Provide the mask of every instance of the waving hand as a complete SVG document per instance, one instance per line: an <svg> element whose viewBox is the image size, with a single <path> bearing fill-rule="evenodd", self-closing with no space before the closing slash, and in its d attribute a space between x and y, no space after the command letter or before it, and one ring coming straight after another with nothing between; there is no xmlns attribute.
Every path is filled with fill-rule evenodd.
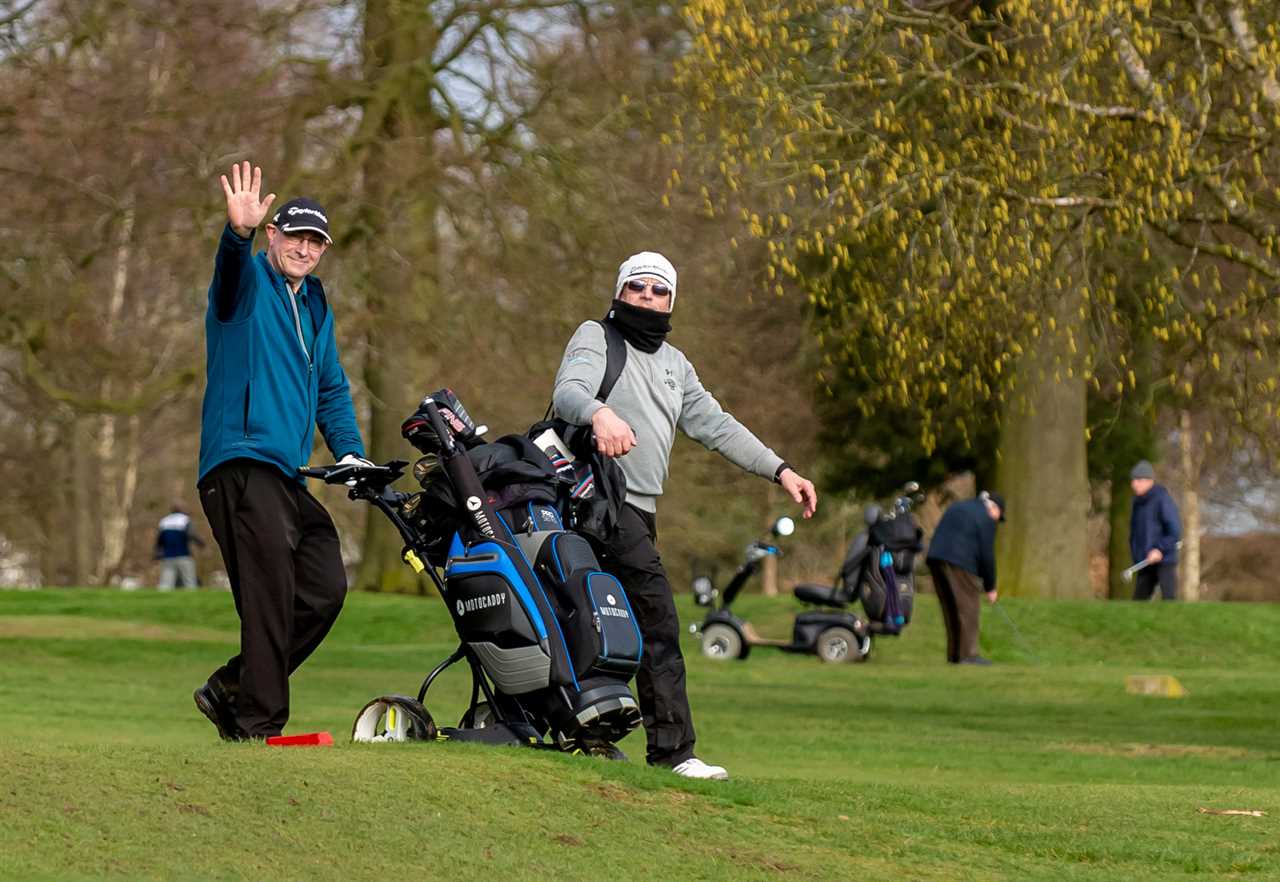
<svg viewBox="0 0 1280 882"><path fill-rule="evenodd" d="M253 167L247 160L240 164L233 165L231 172L231 180L225 175L220 176L227 202L227 216L232 229L241 237L248 237L266 216L275 198L275 193L268 194L265 199L259 200L262 174L260 167Z"/></svg>

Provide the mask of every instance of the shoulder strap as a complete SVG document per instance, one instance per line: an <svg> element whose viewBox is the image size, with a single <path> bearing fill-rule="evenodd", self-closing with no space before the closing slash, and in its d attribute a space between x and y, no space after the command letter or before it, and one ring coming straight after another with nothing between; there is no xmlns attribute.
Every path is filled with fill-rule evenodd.
<svg viewBox="0 0 1280 882"><path fill-rule="evenodd" d="M606 367L599 389L595 397L603 403L607 400L623 370L627 359L627 351L625 339L617 328L608 322L599 322L603 328L606 344Z"/></svg>
<svg viewBox="0 0 1280 882"><path fill-rule="evenodd" d="M606 364L604 374L595 398L603 403L607 400L623 370L627 359L627 352L625 339L617 328L604 321L596 321L603 329L606 345ZM554 410L554 401L550 401L542 420L550 419Z"/></svg>

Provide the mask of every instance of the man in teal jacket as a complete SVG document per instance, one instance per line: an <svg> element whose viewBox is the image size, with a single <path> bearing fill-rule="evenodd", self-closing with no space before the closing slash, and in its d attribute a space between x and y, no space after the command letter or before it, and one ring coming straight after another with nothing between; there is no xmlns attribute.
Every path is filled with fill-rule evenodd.
<svg viewBox="0 0 1280 882"><path fill-rule="evenodd" d="M319 280L310 274L330 244L327 215L315 201L297 198L281 207L266 226L268 247L254 257L252 247L256 227L266 218L275 194L260 199L261 171L245 161L220 178L226 198L228 223L220 238L206 316L207 383L203 405L198 488L203 507L225 563L241 625L241 650L195 691L195 702L224 739L265 738L280 734L289 716L288 676L317 648L341 611L347 587L337 533L327 511L307 490L297 471L310 457L317 424L333 456L341 462L364 462L364 449L335 341L333 316Z"/></svg>

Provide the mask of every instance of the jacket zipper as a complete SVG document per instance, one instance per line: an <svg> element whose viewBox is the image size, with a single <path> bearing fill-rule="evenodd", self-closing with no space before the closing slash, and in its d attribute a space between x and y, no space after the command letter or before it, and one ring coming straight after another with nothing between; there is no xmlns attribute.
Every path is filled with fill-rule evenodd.
<svg viewBox="0 0 1280 882"><path fill-rule="evenodd" d="M309 374L313 368L312 355L306 350L305 339L301 326L300 319L300 315L297 302L297 294L291 290L286 283L287 294L292 311L297 337L303 354L308 366Z"/></svg>
<svg viewBox="0 0 1280 882"><path fill-rule="evenodd" d="M291 307L298 342L308 368L308 380L307 389L309 410L314 411L314 407L311 403L311 387L310 378L314 370L313 356L307 350L301 325L297 294L290 288L286 280L284 284L286 295ZM309 452L306 441L312 428L309 424L304 430L300 444L301 464L305 464L309 458ZM317 332L316 337L320 337Z"/></svg>

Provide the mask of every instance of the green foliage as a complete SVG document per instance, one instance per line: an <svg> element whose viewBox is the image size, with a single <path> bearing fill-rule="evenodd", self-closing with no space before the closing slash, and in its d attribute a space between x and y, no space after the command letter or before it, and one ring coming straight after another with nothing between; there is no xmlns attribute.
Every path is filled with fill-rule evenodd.
<svg viewBox="0 0 1280 882"><path fill-rule="evenodd" d="M862 409L944 400L965 445L1014 387L1014 367L1046 334L1062 339L1061 354L1043 369L1051 380L1083 379L1111 399L1138 389L1130 332L1139 327L1164 351L1153 376L1186 400L1213 377L1246 377L1246 382L1223 389L1239 425L1273 424L1280 402L1271 354L1280 316L1272 293L1280 275L1277 246L1280 91L1274 71L1280 48L1274 6L1161 0L1080 4L1053 0L1022 0L986 5L694 0L686 10L695 44L678 71L695 113L684 114L677 136L685 149L719 171L727 196L704 193L707 211L740 209L753 234L768 242L774 283L795 282L814 306L830 369L823 374L829 385L852 375L871 379ZM935 450L950 427L932 415L919 427L922 448Z"/></svg>

